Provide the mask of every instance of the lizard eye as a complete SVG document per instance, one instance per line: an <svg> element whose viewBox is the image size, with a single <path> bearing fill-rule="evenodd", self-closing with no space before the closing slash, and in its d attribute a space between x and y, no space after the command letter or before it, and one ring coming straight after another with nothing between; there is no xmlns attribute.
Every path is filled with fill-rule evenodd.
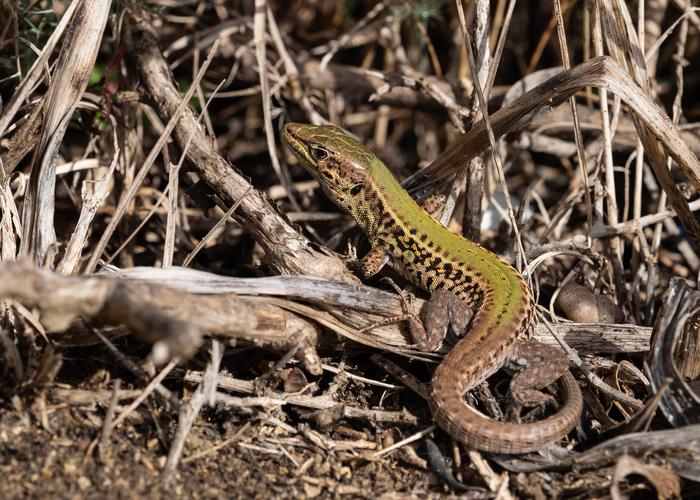
<svg viewBox="0 0 700 500"><path fill-rule="evenodd" d="M318 147L310 147L310 153L313 158L317 161L322 161L329 157L328 151L322 148Z"/></svg>
<svg viewBox="0 0 700 500"><path fill-rule="evenodd" d="M350 191L350 195L354 197L355 196L357 196L360 192L362 188L362 185L360 184L356 184L358 185L353 186Z"/></svg>

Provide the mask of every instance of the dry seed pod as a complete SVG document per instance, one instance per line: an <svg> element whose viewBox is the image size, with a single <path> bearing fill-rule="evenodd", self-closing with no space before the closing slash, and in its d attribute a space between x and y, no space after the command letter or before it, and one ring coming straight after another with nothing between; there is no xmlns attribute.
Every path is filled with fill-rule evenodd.
<svg viewBox="0 0 700 500"><path fill-rule="evenodd" d="M564 314L570 320L583 323L617 323L622 321L623 315L619 307L612 302L608 296L595 294L585 287L574 282L569 282L562 289L556 299L555 304Z"/></svg>
<svg viewBox="0 0 700 500"><path fill-rule="evenodd" d="M295 393L300 391L308 385L308 381L303 371L296 367L287 370L283 370L282 377L284 381L284 391L287 393Z"/></svg>

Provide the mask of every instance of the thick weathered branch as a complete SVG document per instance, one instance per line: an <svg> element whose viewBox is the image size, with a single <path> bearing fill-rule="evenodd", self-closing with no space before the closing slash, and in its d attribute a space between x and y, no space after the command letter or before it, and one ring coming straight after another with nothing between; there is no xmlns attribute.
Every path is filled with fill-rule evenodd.
<svg viewBox="0 0 700 500"><path fill-rule="evenodd" d="M26 262L10 262L0 266L0 298L11 298L29 307L40 309L42 323L50 331L64 331L74 321L80 318L101 323L126 325L141 340L156 344L153 355L156 361L163 362L174 356L191 354L200 345L203 335L207 334L243 340L280 351L298 348L298 355L312 373L320 373L320 360L315 352L316 338L316 327L292 313L283 309L257 301L252 302L233 294L209 295L194 295L159 284L130 281L108 277L70 277L38 270Z"/></svg>
<svg viewBox="0 0 700 500"><path fill-rule="evenodd" d="M210 146L211 142L198 123L195 113L190 109L185 109L173 133L181 148L191 140L187 155L188 160L203 180L216 194L224 209L240 201L240 205L234 216L265 250L267 260L271 267L283 274L307 274L325 276L341 281L356 282L356 278L348 271L342 261L335 256L317 249L304 237L263 193L251 187L250 183L241 174ZM132 15L127 18L125 39L130 59L144 86L145 95L165 121L171 118L181 101L181 95L172 79L167 63L163 57L152 28L143 17Z"/></svg>

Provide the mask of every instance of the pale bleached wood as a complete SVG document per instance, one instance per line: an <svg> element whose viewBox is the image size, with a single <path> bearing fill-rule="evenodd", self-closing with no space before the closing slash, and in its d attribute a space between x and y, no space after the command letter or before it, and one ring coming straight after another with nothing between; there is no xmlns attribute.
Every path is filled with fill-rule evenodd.
<svg viewBox="0 0 700 500"><path fill-rule="evenodd" d="M23 211L23 236L19 254L31 257L36 264L41 264L46 257L48 249L56 242L54 227L54 209L56 166L55 160L69 120L85 90L96 59L109 13L111 0L83 0L77 9L56 64L56 70L43 103L44 117L40 142L35 152Z"/></svg>
<svg viewBox="0 0 700 500"><path fill-rule="evenodd" d="M110 266L105 272L122 278L160 284L196 294L222 294L233 293L243 296L270 296L305 301L330 310L340 308L344 312L337 314L351 325L367 325L385 318L403 315L404 311L400 298L396 294L363 285L346 284L312 276L247 278L225 277L202 271L175 267L167 269L140 267L121 270ZM604 353L643 352L648 351L651 328L624 324L557 323L550 326L581 354ZM394 324L366 332L373 340L372 346L383 343L387 347L405 346L411 342L406 328ZM543 324L537 324L532 338L553 345L559 345ZM419 313L425 301L417 297L414 302L414 312Z"/></svg>

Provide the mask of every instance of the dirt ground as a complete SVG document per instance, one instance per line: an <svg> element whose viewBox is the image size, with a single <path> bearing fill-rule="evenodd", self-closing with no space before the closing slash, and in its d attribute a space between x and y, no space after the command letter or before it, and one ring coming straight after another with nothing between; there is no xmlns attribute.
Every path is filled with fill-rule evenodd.
<svg viewBox="0 0 700 500"><path fill-rule="evenodd" d="M105 414L111 395L107 369L119 372L103 351L67 350L58 379L63 380L90 373L89 382L73 386L63 382L47 393L45 403L37 404L29 391L11 398L0 413L0 468L3 478L2 498L166 498L278 497L309 498L333 496L353 497L438 496L449 492L433 474L426 473L417 457L400 452L378 459L371 459L368 455L405 434L405 429L344 421L330 429L319 429L309 412L292 408L272 411L256 411L247 416L225 408L207 408L197 420L188 436L185 457L169 485L163 485L161 472L165 464L177 414L163 402L152 402L114 431L104 451L100 451L99 441ZM339 393L344 395L347 403L358 404L364 397L375 398L360 384L346 381ZM269 420L273 417L295 425L299 433L289 433ZM176 391L188 391L175 378L165 384ZM429 425L429 416L423 409L425 425ZM233 366L237 365L235 354L230 361ZM48 427L41 425L45 417Z"/></svg>

